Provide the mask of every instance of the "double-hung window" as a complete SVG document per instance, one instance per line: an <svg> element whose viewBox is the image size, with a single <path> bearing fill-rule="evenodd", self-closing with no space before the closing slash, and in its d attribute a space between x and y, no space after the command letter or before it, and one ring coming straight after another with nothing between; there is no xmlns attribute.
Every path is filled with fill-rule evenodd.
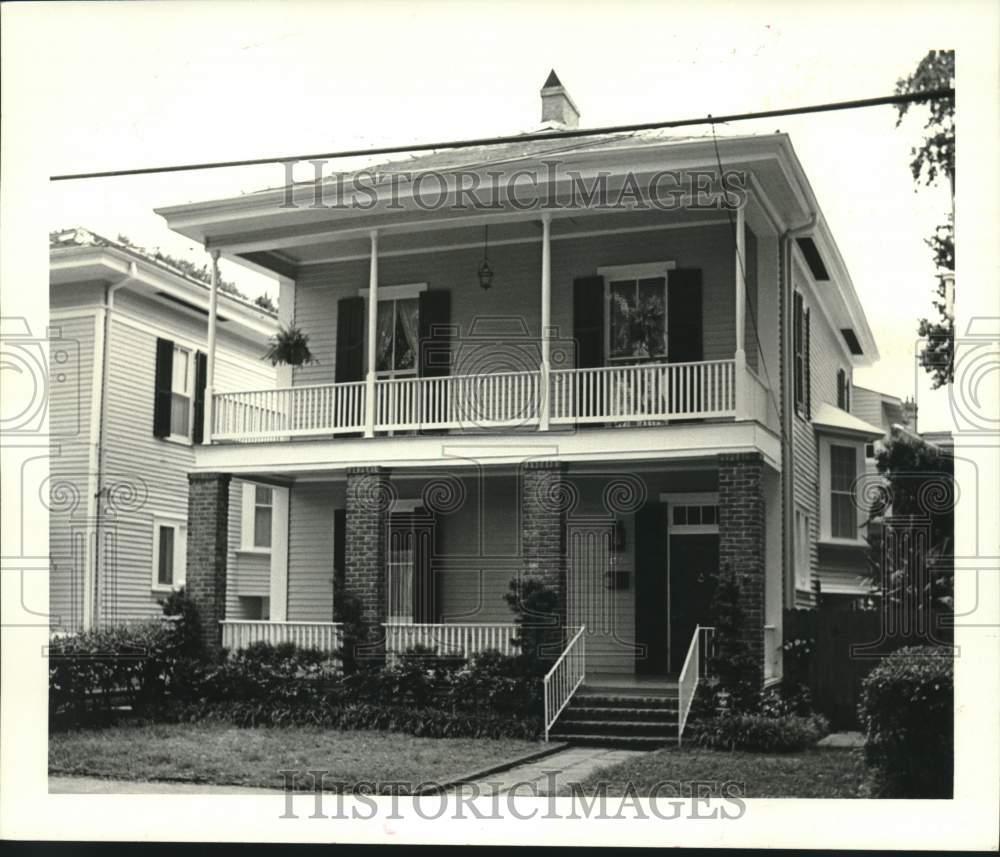
<svg viewBox="0 0 1000 857"><path fill-rule="evenodd" d="M173 362L171 380L170 436L186 439L191 439L192 415L193 367L193 356L191 351L175 344L173 351Z"/></svg>
<svg viewBox="0 0 1000 857"><path fill-rule="evenodd" d="M154 518L153 524L152 579L152 589L162 591L166 591L178 588L184 584L185 578L186 549L186 525L178 520Z"/></svg>
<svg viewBox="0 0 1000 857"><path fill-rule="evenodd" d="M859 538L857 509L854 498L853 488L858 472L858 447L830 444L830 534L833 538L854 540Z"/></svg>
<svg viewBox="0 0 1000 857"><path fill-rule="evenodd" d="M675 266L673 262L649 263L599 268L598 272L606 281L607 311L605 315L605 352L610 364L629 364L665 360L667 353L667 272Z"/></svg>
<svg viewBox="0 0 1000 857"><path fill-rule="evenodd" d="M274 510L274 489L267 486L246 482L243 486L241 538L241 547L242 551L261 552L270 551L272 547Z"/></svg>

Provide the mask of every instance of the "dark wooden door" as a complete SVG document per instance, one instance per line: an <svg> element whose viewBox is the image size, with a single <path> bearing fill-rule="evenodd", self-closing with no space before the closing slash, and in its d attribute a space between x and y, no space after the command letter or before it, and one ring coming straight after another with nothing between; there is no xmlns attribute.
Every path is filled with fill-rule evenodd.
<svg viewBox="0 0 1000 857"><path fill-rule="evenodd" d="M670 536L669 559L670 621L670 672L675 674L681 671L696 625L710 625L710 604L714 587L714 578L719 562L719 534L674 534Z"/></svg>
<svg viewBox="0 0 1000 857"><path fill-rule="evenodd" d="M635 657L635 671L640 674L665 675L668 671L668 655L667 524L667 505L649 501L636 515L636 550L635 561L636 577L635 596L636 642L638 646Z"/></svg>

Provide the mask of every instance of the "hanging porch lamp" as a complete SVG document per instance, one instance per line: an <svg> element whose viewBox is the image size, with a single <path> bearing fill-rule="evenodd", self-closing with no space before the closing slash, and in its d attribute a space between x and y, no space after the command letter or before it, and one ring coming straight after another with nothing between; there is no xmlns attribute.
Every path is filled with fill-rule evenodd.
<svg viewBox="0 0 1000 857"><path fill-rule="evenodd" d="M479 284L483 290L488 290L492 284L494 273L488 259L488 225L484 225L484 257L482 262L478 269Z"/></svg>

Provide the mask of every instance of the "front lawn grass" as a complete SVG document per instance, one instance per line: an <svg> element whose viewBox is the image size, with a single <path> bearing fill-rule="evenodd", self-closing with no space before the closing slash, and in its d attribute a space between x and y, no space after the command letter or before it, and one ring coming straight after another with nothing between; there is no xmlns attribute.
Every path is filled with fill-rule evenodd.
<svg viewBox="0 0 1000 857"><path fill-rule="evenodd" d="M248 728L203 723L138 725L51 734L49 742L49 773L143 781L167 780L263 787L285 788L282 770L295 770L304 772L295 782L298 789L313 790L312 778L304 775L305 770L327 770L326 787L334 791L338 782L350 784L400 781L415 784L447 781L463 774L509 760L542 749L538 743L511 739L453 738L438 739L371 731L335 731L314 727Z"/></svg>
<svg viewBox="0 0 1000 857"><path fill-rule="evenodd" d="M679 783L685 796L690 795L692 782L742 783L742 796L748 798L857 798L865 775L864 763L858 751L839 749L812 749L796 753L778 754L715 751L691 747L680 748L670 747L595 771L579 785L584 794L593 795L601 783L606 783L608 796L622 796L630 782L639 797L649 796L654 784L666 782ZM657 795L667 798L674 793L662 786Z"/></svg>

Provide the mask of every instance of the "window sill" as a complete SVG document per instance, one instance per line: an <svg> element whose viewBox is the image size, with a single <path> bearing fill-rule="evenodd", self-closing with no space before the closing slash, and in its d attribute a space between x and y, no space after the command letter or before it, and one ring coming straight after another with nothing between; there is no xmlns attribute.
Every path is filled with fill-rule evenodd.
<svg viewBox="0 0 1000 857"><path fill-rule="evenodd" d="M155 593L168 594L179 590L185 586L183 581L176 584L153 584L151 587L151 591Z"/></svg>
<svg viewBox="0 0 1000 857"><path fill-rule="evenodd" d="M242 547L235 550L236 555L266 556L270 556L272 552L270 548L246 548Z"/></svg>
<svg viewBox="0 0 1000 857"><path fill-rule="evenodd" d="M823 546L857 548L868 548L868 542L862 539L851 539L828 537L817 539L817 544Z"/></svg>
<svg viewBox="0 0 1000 857"><path fill-rule="evenodd" d="M194 445L192 439L186 437L173 435L159 438L164 441L175 445L191 447Z"/></svg>

